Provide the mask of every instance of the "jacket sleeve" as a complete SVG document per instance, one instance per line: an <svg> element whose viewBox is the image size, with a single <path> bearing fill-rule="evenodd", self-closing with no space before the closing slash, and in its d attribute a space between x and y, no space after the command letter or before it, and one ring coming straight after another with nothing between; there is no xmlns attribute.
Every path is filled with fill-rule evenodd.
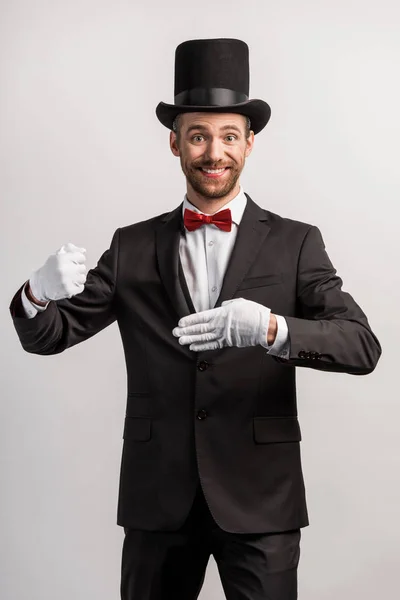
<svg viewBox="0 0 400 600"><path fill-rule="evenodd" d="M109 248L101 256L95 268L88 270L84 290L80 293L70 298L54 301L50 301L46 309L30 319L26 316L21 300L21 294L24 284L20 288L13 297L9 307L12 319L23 349L30 353L45 355L56 354L89 338L108 326L116 320L115 309L115 291L117 283L117 273L119 246L119 228L114 234Z"/></svg>
<svg viewBox="0 0 400 600"><path fill-rule="evenodd" d="M337 274L328 256L320 230L315 226L311 226L304 239L300 253L297 272L297 302L299 317L285 316L288 327L290 342L290 352L287 360L279 357L272 357L279 362L291 366L308 367L319 370L335 372L343 372L356 375L369 374L374 370L382 352L379 341L371 329L365 314L349 293L342 290L342 280Z"/></svg>

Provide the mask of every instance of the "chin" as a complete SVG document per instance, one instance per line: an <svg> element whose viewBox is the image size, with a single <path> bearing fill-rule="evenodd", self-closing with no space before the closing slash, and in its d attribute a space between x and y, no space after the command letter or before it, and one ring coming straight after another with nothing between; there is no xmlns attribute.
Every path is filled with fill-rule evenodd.
<svg viewBox="0 0 400 600"><path fill-rule="evenodd" d="M210 187L196 186L192 186L195 191L203 196L207 198L214 199L222 198L228 195L232 190L234 186L230 186L221 188L210 189Z"/></svg>

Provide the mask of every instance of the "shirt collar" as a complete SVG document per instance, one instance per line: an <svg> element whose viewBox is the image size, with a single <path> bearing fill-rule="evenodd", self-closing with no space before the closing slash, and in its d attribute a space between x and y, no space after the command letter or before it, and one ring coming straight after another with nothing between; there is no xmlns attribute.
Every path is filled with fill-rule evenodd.
<svg viewBox="0 0 400 600"><path fill-rule="evenodd" d="M228 208L231 210L232 220L236 225L239 225L243 215L247 202L247 198L244 193L242 186L240 184L240 188L239 192L233 199L223 206L220 210L223 210ZM182 209L182 217L186 208L198 213L202 212L190 202L185 193ZM207 212L202 214L208 214Z"/></svg>

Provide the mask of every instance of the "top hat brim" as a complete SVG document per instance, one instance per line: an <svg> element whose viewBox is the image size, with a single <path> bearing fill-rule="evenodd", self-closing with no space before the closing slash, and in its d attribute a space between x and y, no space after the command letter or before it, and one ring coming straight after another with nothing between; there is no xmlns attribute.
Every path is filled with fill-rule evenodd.
<svg viewBox="0 0 400 600"><path fill-rule="evenodd" d="M266 125L270 118L271 112L271 108L265 101L257 99L252 99L233 105L209 105L205 106L195 105L184 105L168 104L161 101L156 108L156 114L160 122L166 127L172 130L174 121L178 114L188 112L201 112L224 113L237 113L249 117L251 124L251 129L256 134L260 132Z"/></svg>

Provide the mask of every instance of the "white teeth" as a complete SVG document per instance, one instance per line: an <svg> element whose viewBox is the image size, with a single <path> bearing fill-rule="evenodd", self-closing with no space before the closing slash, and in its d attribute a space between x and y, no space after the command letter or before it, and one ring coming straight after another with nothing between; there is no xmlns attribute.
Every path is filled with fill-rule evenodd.
<svg viewBox="0 0 400 600"><path fill-rule="evenodd" d="M225 170L225 168L214 170L213 170L202 168L202 170L208 173L214 174L216 173L220 173Z"/></svg>

